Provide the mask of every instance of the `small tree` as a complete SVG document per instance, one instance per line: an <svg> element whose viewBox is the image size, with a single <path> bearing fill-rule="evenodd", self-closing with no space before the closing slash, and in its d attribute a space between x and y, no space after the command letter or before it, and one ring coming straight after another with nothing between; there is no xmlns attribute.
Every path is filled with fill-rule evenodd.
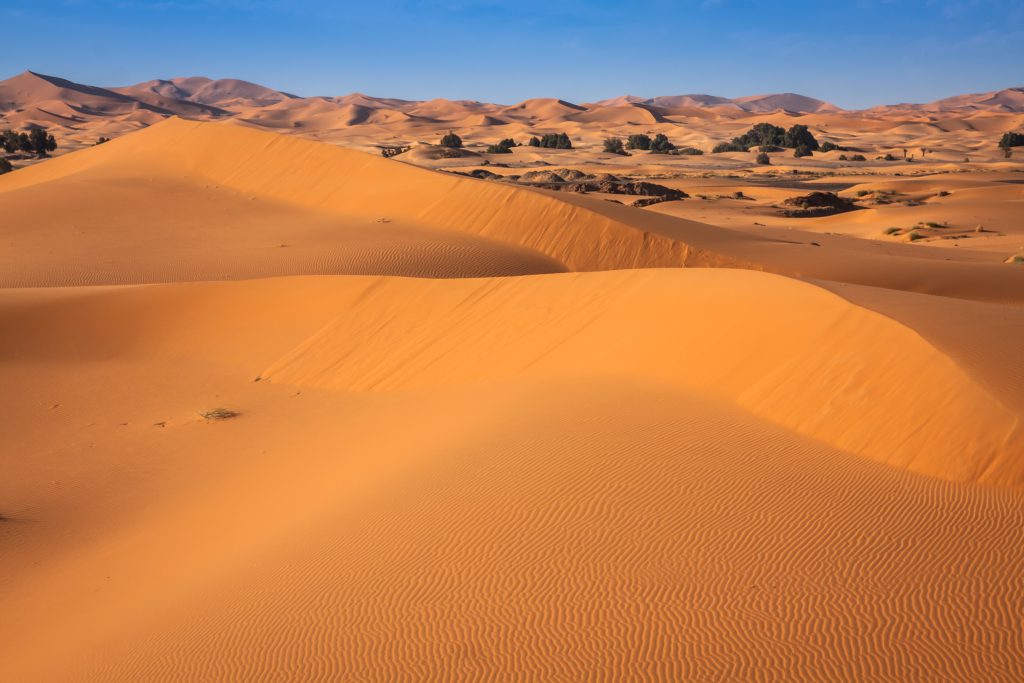
<svg viewBox="0 0 1024 683"><path fill-rule="evenodd" d="M1006 132L1000 139L998 146L1005 149L1011 147L1024 146L1024 133Z"/></svg>
<svg viewBox="0 0 1024 683"><path fill-rule="evenodd" d="M461 148L463 145L463 141L458 135L453 132L450 132L440 139L440 146L450 148Z"/></svg>
<svg viewBox="0 0 1024 683"><path fill-rule="evenodd" d="M656 154L666 154L675 148L674 144L670 142L666 135L658 133L650 144L650 152Z"/></svg>
<svg viewBox="0 0 1024 683"><path fill-rule="evenodd" d="M782 146L795 149L801 146L805 146L812 151L819 149L819 145L817 141L811 133L806 125L800 124L795 124L785 133Z"/></svg>
<svg viewBox="0 0 1024 683"><path fill-rule="evenodd" d="M56 150L56 141L52 135L48 135L46 129L37 127L32 129L29 138L30 149L25 151L32 151L41 156L46 156L48 152Z"/></svg>
<svg viewBox="0 0 1024 683"><path fill-rule="evenodd" d="M529 139L527 145L533 147L541 147L541 141L538 137L534 136Z"/></svg>
<svg viewBox="0 0 1024 683"><path fill-rule="evenodd" d="M486 150L487 153L492 154L498 154L511 153L511 149L517 146L513 138L507 138L500 141L496 144L489 145Z"/></svg>
<svg viewBox="0 0 1024 683"><path fill-rule="evenodd" d="M735 142L723 142L716 145L712 148L712 153L735 152L743 152L747 151L747 147L734 141Z"/></svg>
<svg viewBox="0 0 1024 683"><path fill-rule="evenodd" d="M558 149L572 149L573 147L571 140L568 135L564 132L558 134L555 147Z"/></svg>
<svg viewBox="0 0 1024 683"><path fill-rule="evenodd" d="M794 153L794 157L799 158L803 157L812 156L812 151L810 147L805 144L801 144L795 148Z"/></svg>
<svg viewBox="0 0 1024 683"><path fill-rule="evenodd" d="M611 154L624 155L626 154L623 142L620 138L616 137L605 138L603 145L603 151Z"/></svg>
<svg viewBox="0 0 1024 683"><path fill-rule="evenodd" d="M821 152L837 151L843 151L844 148L830 141L826 141L821 144L819 148Z"/></svg>
<svg viewBox="0 0 1024 683"><path fill-rule="evenodd" d="M650 150L651 138L644 134L633 134L628 137L626 145L626 149L635 150Z"/></svg>
<svg viewBox="0 0 1024 683"><path fill-rule="evenodd" d="M756 157L756 163L760 165L770 165L771 163L769 154L765 152L760 152Z"/></svg>

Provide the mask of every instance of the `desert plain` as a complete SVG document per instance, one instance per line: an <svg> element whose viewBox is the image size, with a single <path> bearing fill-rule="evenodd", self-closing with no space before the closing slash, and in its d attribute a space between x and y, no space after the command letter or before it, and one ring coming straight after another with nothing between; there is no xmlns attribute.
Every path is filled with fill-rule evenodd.
<svg viewBox="0 0 1024 683"><path fill-rule="evenodd" d="M48 158L16 153L0 187L0 681L342 680L347 681L1021 681L1024 663L1024 148L999 148L1002 134L1024 131L1024 88L853 111L799 95L630 97L580 104L547 98L513 104L343 96L305 99L243 81L182 78L107 89L28 72L0 82L0 129L47 128L58 144ZM762 123L808 131L840 148L795 158L792 149L711 152ZM691 155L605 152L605 139L660 134ZM530 146L529 138L563 133L572 149ZM519 146L489 153L505 138ZM451 133L462 147L439 145Z"/></svg>

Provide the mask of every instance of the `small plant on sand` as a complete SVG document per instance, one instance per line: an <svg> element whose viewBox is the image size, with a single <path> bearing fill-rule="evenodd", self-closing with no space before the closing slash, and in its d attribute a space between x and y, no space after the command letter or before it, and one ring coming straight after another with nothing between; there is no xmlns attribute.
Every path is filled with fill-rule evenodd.
<svg viewBox="0 0 1024 683"><path fill-rule="evenodd" d="M838 160L843 161L848 161L848 159L846 155L845 154L841 154L840 156L839 154Z"/></svg>
<svg viewBox="0 0 1024 683"><path fill-rule="evenodd" d="M766 152L762 152L757 155L755 160L757 164L762 165L770 165L771 163L770 156Z"/></svg>
<svg viewBox="0 0 1024 683"><path fill-rule="evenodd" d="M911 230L906 236L907 240L911 242L926 238L925 236L915 230Z"/></svg>
<svg viewBox="0 0 1024 683"><path fill-rule="evenodd" d="M461 148L463 144L462 138L453 132L450 132L440 139L440 146L450 148Z"/></svg>
<svg viewBox="0 0 1024 683"><path fill-rule="evenodd" d="M619 155L626 155L624 144L621 138L615 137L605 138L603 142L603 151L607 153Z"/></svg>
<svg viewBox="0 0 1024 683"><path fill-rule="evenodd" d="M823 152L836 151L844 151L844 148L830 141L825 141L820 145L819 151Z"/></svg>
<svg viewBox="0 0 1024 683"><path fill-rule="evenodd" d="M896 156L891 153L886 153L883 158L884 161L896 161L898 160Z"/></svg>
<svg viewBox="0 0 1024 683"><path fill-rule="evenodd" d="M892 235L901 233L901 228L897 227L887 227L883 232L884 235Z"/></svg>
<svg viewBox="0 0 1024 683"><path fill-rule="evenodd" d="M200 416L207 421L215 421L224 420L236 417L239 413L235 411L221 407L200 412Z"/></svg>
<svg viewBox="0 0 1024 683"><path fill-rule="evenodd" d="M850 157L850 161L857 162L862 162L866 161L866 157L865 157L861 154L854 154L854 155Z"/></svg>
<svg viewBox="0 0 1024 683"><path fill-rule="evenodd" d="M812 150L808 145L802 144L797 146L794 150L794 157L798 158L812 156Z"/></svg>
<svg viewBox="0 0 1024 683"><path fill-rule="evenodd" d="M13 167L9 160L3 157L0 157L0 175L13 171Z"/></svg>
<svg viewBox="0 0 1024 683"><path fill-rule="evenodd" d="M100 145L110 141L110 138L104 136L100 136L94 144L95 145Z"/></svg>
<svg viewBox="0 0 1024 683"><path fill-rule="evenodd" d="M697 148L691 147L686 147L682 148L678 148L673 152L678 155L696 156L704 154L703 150Z"/></svg>

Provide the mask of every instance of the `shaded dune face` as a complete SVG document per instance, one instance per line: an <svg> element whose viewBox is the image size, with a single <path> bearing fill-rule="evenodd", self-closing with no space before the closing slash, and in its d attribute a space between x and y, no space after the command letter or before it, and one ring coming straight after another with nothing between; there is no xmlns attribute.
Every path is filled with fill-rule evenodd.
<svg viewBox="0 0 1024 683"><path fill-rule="evenodd" d="M137 133L0 177L0 553L0 615L0 673L1 681L378 680L598 681L656 680L1018 681L1024 679L1024 369L1021 273L996 262L946 258L923 248L748 233L582 197L460 177L246 126L169 120ZM236 93L273 98L249 85L184 80L146 86L217 103ZM549 99L524 104L523 113L580 108Z"/></svg>

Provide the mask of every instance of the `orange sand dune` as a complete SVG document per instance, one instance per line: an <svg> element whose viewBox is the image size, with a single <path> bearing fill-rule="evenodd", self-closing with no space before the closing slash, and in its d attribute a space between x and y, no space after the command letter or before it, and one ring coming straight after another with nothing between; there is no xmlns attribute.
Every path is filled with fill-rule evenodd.
<svg viewBox="0 0 1024 683"><path fill-rule="evenodd" d="M4 435L6 459L0 497L7 502L0 605L20 619L0 624L0 667L14 680L338 679L457 678L540 680L702 679L1015 680L1024 669L1021 631L1024 509L1018 492L903 472L795 434L889 450L891 463L956 479L990 478L991 462L963 463L965 452L980 456L1020 413L1020 377L1006 383L1019 402L1011 412L975 373L913 329L806 283L756 272L699 269L636 271L451 281L339 277L90 289L0 291L2 346L3 411L21 427ZM241 412L234 420L204 424L194 411L220 403ZM47 433L58 449L33 450L33 433ZM1021 482L1018 461L998 482ZM921 446L917 458L905 458L908 440ZM912 296L870 289L862 297Z"/></svg>
<svg viewBox="0 0 1024 683"><path fill-rule="evenodd" d="M179 79L138 85L136 96L85 89L30 75L51 119L75 120L76 145L112 127L149 127L102 145L24 164L0 183L0 615L0 681L352 680L623 681L1024 681L1024 234L1014 219L1022 199L1017 160L998 160L989 141L1014 94L966 98L956 112L910 109L891 115L840 112L823 102L787 95L733 101L694 96L578 106L552 98L508 107L471 102L412 102L359 95L302 99L244 82ZM819 137L919 154L918 160L843 162L836 151L751 168L751 154L622 156L599 152L602 137L639 130L624 121L637 112L658 116L676 117L640 126L704 148L761 120L809 122ZM690 193L686 199L633 208L630 195L543 190L430 169L515 174L560 167L654 182ZM568 131L578 149L486 154L485 143L549 131ZM785 201L813 190L835 191L857 206L849 212L814 218L787 215ZM425 143L394 159L381 158L378 145L436 142L436 132L465 124L467 148L457 157ZM229 122L162 120L157 101L231 111ZM956 173L968 153L989 173ZM102 116L83 112L113 96L118 105ZM369 154L282 132L368 149Z"/></svg>
<svg viewBox="0 0 1024 683"><path fill-rule="evenodd" d="M92 284L253 277L263 274L368 273L435 276L466 276L689 265L724 265L990 301L1024 301L1024 270L1005 268L999 259L980 262L965 254L949 262L948 252L892 243L879 250L819 237L820 247L807 240L737 232L567 193L554 193L428 171L378 157L235 125L193 122L171 119L135 135L0 177L0 193L8 220L0 261L0 285ZM210 230L208 215L222 215L219 229Z"/></svg>

